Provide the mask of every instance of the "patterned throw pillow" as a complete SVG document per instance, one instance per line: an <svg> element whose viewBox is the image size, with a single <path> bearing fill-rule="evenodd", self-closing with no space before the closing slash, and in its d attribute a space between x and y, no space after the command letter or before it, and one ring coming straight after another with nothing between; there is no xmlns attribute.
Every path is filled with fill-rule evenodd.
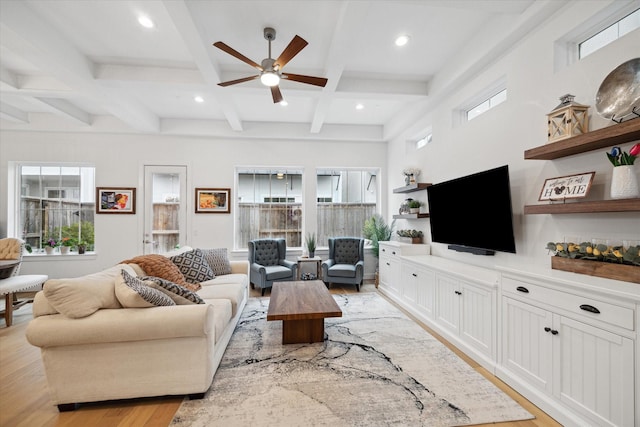
<svg viewBox="0 0 640 427"><path fill-rule="evenodd" d="M217 248L213 249L202 249L206 262L209 264L216 276L220 275L231 274L231 266L229 261L227 252L227 248Z"/></svg>
<svg viewBox="0 0 640 427"><path fill-rule="evenodd" d="M202 287L198 284L192 284L186 281L184 276L176 265L168 258L162 255L156 254L150 254L146 255L143 255L127 260L121 262L121 263L132 264L136 264L144 270L145 274L151 276L160 277L183 286L190 290L195 291L199 290Z"/></svg>
<svg viewBox="0 0 640 427"><path fill-rule="evenodd" d="M139 277L140 280L145 282L145 284L161 291L171 298L177 305L196 304L204 304L205 302L199 295L175 283L158 277L148 276Z"/></svg>
<svg viewBox="0 0 640 427"><path fill-rule="evenodd" d="M116 279L115 288L116 296L123 307L130 308L144 308L158 306L167 306L176 305L172 299L163 293L150 287L146 286L144 282L128 273L122 269L120 277Z"/></svg>
<svg viewBox="0 0 640 427"><path fill-rule="evenodd" d="M176 255L169 258L179 269L184 276L186 281L190 283L195 284L215 278L215 274L205 259L203 253L200 249L194 249L194 250Z"/></svg>

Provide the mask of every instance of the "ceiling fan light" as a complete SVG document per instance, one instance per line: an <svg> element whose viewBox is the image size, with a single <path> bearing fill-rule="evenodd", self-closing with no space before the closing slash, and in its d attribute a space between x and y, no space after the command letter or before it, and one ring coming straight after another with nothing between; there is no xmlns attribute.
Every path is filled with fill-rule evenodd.
<svg viewBox="0 0 640 427"><path fill-rule="evenodd" d="M280 78L275 72L268 71L264 71L261 75L260 79L262 84L270 87L278 85Z"/></svg>

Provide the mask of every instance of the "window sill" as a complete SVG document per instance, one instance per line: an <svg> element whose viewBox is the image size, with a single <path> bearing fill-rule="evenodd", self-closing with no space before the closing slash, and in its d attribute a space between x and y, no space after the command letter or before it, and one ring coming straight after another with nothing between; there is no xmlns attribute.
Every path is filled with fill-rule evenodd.
<svg viewBox="0 0 640 427"><path fill-rule="evenodd" d="M37 262L45 260L94 260L97 258L97 254L94 250L90 252L85 252L85 254L79 254L76 252L65 254L56 253L52 254L40 253L24 254L22 260L24 262Z"/></svg>

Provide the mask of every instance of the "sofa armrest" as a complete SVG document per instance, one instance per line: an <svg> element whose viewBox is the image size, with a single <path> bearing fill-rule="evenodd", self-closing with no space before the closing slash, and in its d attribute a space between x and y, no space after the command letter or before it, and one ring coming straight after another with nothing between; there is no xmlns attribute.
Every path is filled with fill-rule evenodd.
<svg viewBox="0 0 640 427"><path fill-rule="evenodd" d="M165 339L184 337L204 337L214 334L214 308L208 304L197 304L146 308L102 309L84 318L72 319L60 314L41 316L30 321L26 331L26 338L32 345L40 347L54 347L61 346Z"/></svg>
<svg viewBox="0 0 640 427"><path fill-rule="evenodd" d="M230 261L231 269L231 273L234 274L249 274L249 264L248 260L232 260Z"/></svg>

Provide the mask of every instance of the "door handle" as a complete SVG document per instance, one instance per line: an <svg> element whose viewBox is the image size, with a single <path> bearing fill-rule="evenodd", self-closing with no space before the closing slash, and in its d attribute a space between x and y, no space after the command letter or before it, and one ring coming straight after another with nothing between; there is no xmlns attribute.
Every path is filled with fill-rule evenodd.
<svg viewBox="0 0 640 427"><path fill-rule="evenodd" d="M520 286L519 285L516 289L517 291L525 293L529 293L529 291L526 287Z"/></svg>
<svg viewBox="0 0 640 427"><path fill-rule="evenodd" d="M152 244L156 245L159 243L156 241L151 241L146 239L142 241L144 242L142 243L147 244Z"/></svg>

